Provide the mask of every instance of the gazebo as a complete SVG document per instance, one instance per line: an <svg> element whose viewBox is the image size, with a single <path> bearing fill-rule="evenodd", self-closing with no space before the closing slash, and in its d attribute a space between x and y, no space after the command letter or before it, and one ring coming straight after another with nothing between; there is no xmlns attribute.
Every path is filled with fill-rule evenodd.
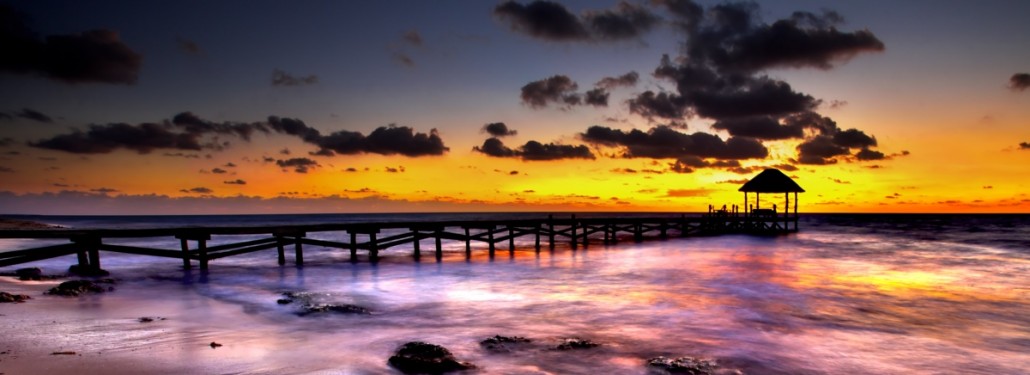
<svg viewBox="0 0 1030 375"><path fill-rule="evenodd" d="M783 210L784 216L784 230L788 229L788 224L790 220L790 202L789 193L794 192L794 213L793 220L795 225L793 230L797 230L798 213L798 209L797 205L799 192L806 192L798 184L789 177L777 169L766 169L757 175L744 184L738 191L744 192L745 204L744 203L745 213L750 217L767 217L775 220L778 213L775 204L773 209L762 209L760 205L760 193L784 193L785 203ZM749 198L748 193L756 192L756 201L753 210L749 204Z"/></svg>

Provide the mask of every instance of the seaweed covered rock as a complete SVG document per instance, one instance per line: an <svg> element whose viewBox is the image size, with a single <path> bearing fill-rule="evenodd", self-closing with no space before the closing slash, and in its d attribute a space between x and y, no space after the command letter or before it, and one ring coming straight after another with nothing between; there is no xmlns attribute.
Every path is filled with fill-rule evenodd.
<svg viewBox="0 0 1030 375"><path fill-rule="evenodd" d="M674 359L661 356L647 360L647 365L650 369L659 371L657 373L678 374L703 375L709 375L713 374L717 366L714 361L690 357L680 357Z"/></svg>
<svg viewBox="0 0 1030 375"><path fill-rule="evenodd" d="M72 274L84 277L105 277L110 275L110 272L99 268L89 267L84 267L76 264L69 267L68 272Z"/></svg>
<svg viewBox="0 0 1030 375"><path fill-rule="evenodd" d="M305 304L302 308L297 314L301 316L320 313L334 313L345 314L366 315L370 315L371 311L368 309L360 306L347 304L319 304L315 305L309 304Z"/></svg>
<svg viewBox="0 0 1030 375"><path fill-rule="evenodd" d="M587 349L594 348L600 346L600 344L592 341L578 338L565 338L553 349L560 350L566 350Z"/></svg>
<svg viewBox="0 0 1030 375"><path fill-rule="evenodd" d="M15 270L15 274L21 281L37 280L41 280L43 277L43 273L41 269L37 267L31 267L29 268L23 268Z"/></svg>
<svg viewBox="0 0 1030 375"><path fill-rule="evenodd" d="M26 295L13 294L5 292L0 292L0 303L22 303L31 298L30 296Z"/></svg>
<svg viewBox="0 0 1030 375"><path fill-rule="evenodd" d="M53 288L44 293L51 295L66 296L78 296L84 294L102 293L115 290L112 286L105 286L100 284L114 284L114 281L110 279L104 279L93 282L95 281L85 280L74 280L64 282Z"/></svg>
<svg viewBox="0 0 1030 375"><path fill-rule="evenodd" d="M388 363L399 371L408 374L441 374L449 372L466 370L476 368L473 364L465 362L459 362L448 349L441 346L422 342L408 342L397 349L394 355L389 358Z"/></svg>
<svg viewBox="0 0 1030 375"><path fill-rule="evenodd" d="M283 298L278 299L276 302L281 305L292 304L295 302L300 302L300 309L296 314L300 316L304 316L312 314L327 313L349 314L360 315L369 315L372 313L370 309L357 305L341 303L322 303L323 300L324 294L309 293L301 292L282 292Z"/></svg>
<svg viewBox="0 0 1030 375"><path fill-rule="evenodd" d="M531 340L524 337L516 336L507 336L495 335L479 342L480 346L489 351L503 353L510 352L531 342Z"/></svg>

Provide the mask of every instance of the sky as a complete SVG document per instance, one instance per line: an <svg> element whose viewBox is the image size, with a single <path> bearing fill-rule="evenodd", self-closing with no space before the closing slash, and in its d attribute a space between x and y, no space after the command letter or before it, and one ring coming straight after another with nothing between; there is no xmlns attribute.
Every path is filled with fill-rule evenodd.
<svg viewBox="0 0 1030 375"><path fill-rule="evenodd" d="M42 1L0 1L0 214L177 214L533 211L706 211L709 205L744 205L738 186L766 168L781 169L807 191L799 196L800 212L1030 212L1030 22L1030 1L763 1L759 3L674 0L632 1L214 1ZM761 206L783 205L783 196L765 196Z"/></svg>

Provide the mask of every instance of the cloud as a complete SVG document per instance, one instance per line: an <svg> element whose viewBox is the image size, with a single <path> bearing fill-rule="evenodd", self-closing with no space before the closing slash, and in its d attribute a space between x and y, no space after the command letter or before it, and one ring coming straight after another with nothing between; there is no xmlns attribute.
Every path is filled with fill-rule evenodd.
<svg viewBox="0 0 1030 375"><path fill-rule="evenodd" d="M13 114L0 113L0 118L5 119L12 119L16 117L44 123L52 123L53 119L49 116L38 111L32 109L26 108L21 109L23 110L16 112L11 113Z"/></svg>
<svg viewBox="0 0 1030 375"><path fill-rule="evenodd" d="M854 155L858 160L863 161L882 160L886 158L885 154L881 152L873 150L867 148L863 148Z"/></svg>
<svg viewBox="0 0 1030 375"><path fill-rule="evenodd" d="M246 181L245 181L241 179L238 179L234 180L230 180L222 182L225 184L240 185L246 185Z"/></svg>
<svg viewBox="0 0 1030 375"><path fill-rule="evenodd" d="M185 189L181 189L180 192L185 193L209 194L213 193L213 190L209 188L205 187L193 187L195 188Z"/></svg>
<svg viewBox="0 0 1030 375"><path fill-rule="evenodd" d="M25 16L8 5L0 4L0 33L0 70L12 73L36 75L62 82L72 84L95 82L117 84L135 84L142 62L142 56L123 43L117 32L105 29L90 30L79 33L50 35L40 38L27 25Z"/></svg>
<svg viewBox="0 0 1030 375"><path fill-rule="evenodd" d="M595 84L595 87L610 90L619 87L630 87L635 86L639 79L639 73L632 71L620 76L614 77L604 77Z"/></svg>
<svg viewBox="0 0 1030 375"><path fill-rule="evenodd" d="M317 162L311 159L307 158L293 158L289 159L281 160L276 160L276 165L282 168L293 168L295 173L307 173L311 167L313 168L321 166Z"/></svg>
<svg viewBox="0 0 1030 375"><path fill-rule="evenodd" d="M546 107L549 103L554 103L565 107L580 104L580 95L576 93L578 85L568 77L563 75L556 75L545 79L528 83L521 88L521 99L523 103L535 109Z"/></svg>
<svg viewBox="0 0 1030 375"><path fill-rule="evenodd" d="M496 138L489 138L479 147L474 147L473 150L494 157L515 157L530 161L542 161L568 159L594 159L596 158L587 146L583 145L569 145L550 143L545 144L535 141L529 141L516 149L512 149L504 145L502 141Z"/></svg>
<svg viewBox="0 0 1030 375"><path fill-rule="evenodd" d="M102 187L100 188L90 189L91 192L99 193L104 194L119 192L119 190L111 188Z"/></svg>
<svg viewBox="0 0 1030 375"><path fill-rule="evenodd" d="M601 88L596 88L586 92L584 96L584 103L598 107L607 107L608 103L609 95L610 94Z"/></svg>
<svg viewBox="0 0 1030 375"><path fill-rule="evenodd" d="M875 157L875 138L857 129L840 130L832 120L814 112L823 104L822 100L796 90L787 82L769 77L763 71L774 68L804 68L831 69L861 53L883 51L886 46L869 30L843 31L838 28L844 21L840 14L830 11L820 13L798 12L771 23L762 22L758 3L722 3L705 8L689 0L655 0L673 16L672 24L685 35L683 54L675 59L667 55L663 56L653 73L654 77L675 84L675 92L644 91L627 101L631 113L653 120L681 121L685 118L698 117L715 120L712 128L727 131L731 136L762 140L805 139L799 149L798 161L809 164L827 164L838 161L833 157L851 154L848 149L859 149L863 157ZM829 107L839 107L840 102L830 102Z"/></svg>
<svg viewBox="0 0 1030 375"><path fill-rule="evenodd" d="M13 173L14 171L14 170L8 167L0 166L0 173Z"/></svg>
<svg viewBox="0 0 1030 375"><path fill-rule="evenodd" d="M403 41L414 46L423 46L424 41L420 34L415 30L411 30L404 33L402 37Z"/></svg>
<svg viewBox="0 0 1030 375"><path fill-rule="evenodd" d="M704 197L709 195L714 190L701 188L702 189L671 189L667 190L666 197Z"/></svg>
<svg viewBox="0 0 1030 375"><path fill-rule="evenodd" d="M211 170L211 173L216 174L225 174L229 171L219 168L216 167Z"/></svg>
<svg viewBox="0 0 1030 375"><path fill-rule="evenodd" d="M641 6L622 1L614 9L598 11L588 11L583 18L596 38L606 40L636 39L649 31L660 22L660 18Z"/></svg>
<svg viewBox="0 0 1030 375"><path fill-rule="evenodd" d="M274 69L272 75L271 82L273 86L298 86L314 84L318 82L318 75L298 76L294 76L280 69Z"/></svg>
<svg viewBox="0 0 1030 375"><path fill-rule="evenodd" d="M1028 88L1030 88L1030 73L1016 73L1011 76L1009 80L1009 88L1014 91L1024 91Z"/></svg>
<svg viewBox="0 0 1030 375"><path fill-rule="evenodd" d="M51 138L29 143L33 147L83 154L109 153L119 148L129 149L141 154L146 154L156 149L201 150L203 147L196 136L182 133L175 133L163 124L149 123L134 125L122 123L114 123L103 125L90 125L86 132L76 129L71 133L58 135Z"/></svg>
<svg viewBox="0 0 1030 375"><path fill-rule="evenodd" d="M505 123L501 122L494 123L490 123L483 126L482 131L487 133L494 137L513 136L517 134L516 130L508 128Z"/></svg>
<svg viewBox="0 0 1030 375"><path fill-rule="evenodd" d="M176 44L179 49L185 53L191 55L201 55L203 52L199 45L195 42L191 40L180 37L176 37Z"/></svg>
<svg viewBox="0 0 1030 375"><path fill-rule="evenodd" d="M1030 150L1030 142L1021 142L1019 145L1019 149L1022 150Z"/></svg>
<svg viewBox="0 0 1030 375"><path fill-rule="evenodd" d="M339 154L373 153L385 155L399 154L411 157L441 155L450 150L445 146L436 129L431 129L429 133L418 133L409 127L391 125L373 130L367 137L358 132L343 130L319 137L310 142L315 144L321 148Z"/></svg>
<svg viewBox="0 0 1030 375"><path fill-rule="evenodd" d="M646 132L635 129L627 132L617 129L595 125L588 128L586 132L580 134L580 138L589 143L623 148L622 156L632 158L639 157L659 159L693 156L704 158L727 159L739 159L764 158L768 156L768 149L754 139L741 137L731 137L724 141L716 135L700 132L690 134L682 133L668 126L659 125Z"/></svg>
<svg viewBox="0 0 1030 375"><path fill-rule="evenodd" d="M406 54L401 52L394 52L392 56L394 60L408 67L413 67L416 65L414 60Z"/></svg>
<svg viewBox="0 0 1030 375"><path fill-rule="evenodd" d="M509 22L510 29L541 39L556 41L564 41L585 40L590 37L585 27L577 16L568 11L563 5L547 1L533 1L527 5L523 5L514 1L508 1L494 7L494 15Z"/></svg>
<svg viewBox="0 0 1030 375"><path fill-rule="evenodd" d="M613 9L585 12L581 18L560 4L548 1L534 1L524 5L514 1L508 1L495 7L494 15L507 22L512 30L543 40L554 41L614 41L632 39L637 39L651 30L660 23L661 19L644 7L623 1Z"/></svg>

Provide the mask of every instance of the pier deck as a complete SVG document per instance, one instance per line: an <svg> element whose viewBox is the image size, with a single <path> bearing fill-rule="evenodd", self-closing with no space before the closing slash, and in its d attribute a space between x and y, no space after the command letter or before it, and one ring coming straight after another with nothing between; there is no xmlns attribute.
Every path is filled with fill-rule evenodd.
<svg viewBox="0 0 1030 375"><path fill-rule="evenodd" d="M357 262L361 253L371 262L379 261L379 251L408 244L416 261L422 257L422 241L432 239L435 260L443 259L443 240L464 242L465 258L471 259L474 243L484 243L492 258L499 244L507 243L508 251L515 252L515 239L525 237L533 238L531 247L539 252L543 242L552 250L561 241L568 241L571 248L588 247L592 241L613 244L623 240L642 241L648 236L661 238L734 234L783 234L797 231L797 217L740 213L710 210L707 214L678 216L579 218L575 216L558 218L552 215L539 219L452 221L414 221L265 226L151 228L147 229L64 229L42 230L0 230L0 238L62 240L68 243L0 252L0 267L15 265L76 254L79 270L100 270L100 251L179 259L187 270L196 262L200 269L207 269L211 260L265 250L276 249L279 265L286 265L287 247L291 247L295 264L299 266L304 264L304 245L349 251L350 261ZM158 238L178 239L180 247L176 249L142 247L109 243L104 240ZM246 235L247 240L208 246L213 238L231 240ZM334 240L310 238L308 234L332 232Z"/></svg>

